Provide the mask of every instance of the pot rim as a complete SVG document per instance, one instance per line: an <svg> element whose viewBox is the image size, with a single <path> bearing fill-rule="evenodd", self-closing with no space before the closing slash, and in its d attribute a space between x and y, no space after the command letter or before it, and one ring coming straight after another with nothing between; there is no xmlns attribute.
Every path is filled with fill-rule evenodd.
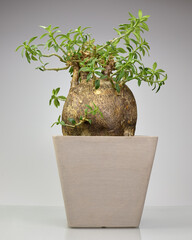
<svg viewBox="0 0 192 240"><path fill-rule="evenodd" d="M158 136L151 136L143 135L127 136L74 136L66 135L67 136L60 135L55 135L51 137L54 138L83 138L81 137L88 138L158 138Z"/></svg>

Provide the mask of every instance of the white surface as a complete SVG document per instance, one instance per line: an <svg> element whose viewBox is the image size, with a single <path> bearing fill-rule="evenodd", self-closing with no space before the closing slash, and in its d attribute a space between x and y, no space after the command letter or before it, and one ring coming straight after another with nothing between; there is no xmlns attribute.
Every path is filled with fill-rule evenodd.
<svg viewBox="0 0 192 240"><path fill-rule="evenodd" d="M0 206L0 239L3 240L192 240L192 207L145 207L142 219L141 224L139 229L115 228L93 229L95 228L90 229L68 228L67 226L64 209L63 207L29 207Z"/></svg>
<svg viewBox="0 0 192 240"><path fill-rule="evenodd" d="M69 74L62 72L41 72L34 69L38 64L28 64L26 60L21 58L20 53L15 53L16 47L30 37L43 34L43 30L37 26L46 25L61 26L61 30L65 32L80 25L93 27L90 30L97 43L102 43L114 37L114 27L127 22L129 11L136 15L138 9L142 9L144 15L151 15L148 22L150 31L143 35L151 46L150 57L144 58L146 65L151 66L153 62L157 61L159 67L167 71L168 75L168 80L159 93L155 94L147 84L143 84L139 88L136 82L129 85L135 96L138 107L138 118L136 134L141 135L158 136L159 140L146 201L146 205L192 205L192 176L191 172L192 166L191 158L192 154L191 140L192 132L192 95L191 62L192 50L191 44L192 34L192 0L186 0L96 0L53 0L5 0L0 2L0 51L1 55L0 60L0 155L0 204L5 205L63 205L61 191L52 142L52 135L62 134L59 127L50 127L61 112L61 108L57 109L47 104L53 88L61 87L61 94L67 95L70 82ZM57 65L58 61L54 57L53 66Z"/></svg>

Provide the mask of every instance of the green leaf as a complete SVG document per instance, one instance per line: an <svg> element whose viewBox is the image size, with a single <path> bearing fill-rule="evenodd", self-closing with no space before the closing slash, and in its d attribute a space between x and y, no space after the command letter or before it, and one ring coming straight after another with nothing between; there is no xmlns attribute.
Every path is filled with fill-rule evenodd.
<svg viewBox="0 0 192 240"><path fill-rule="evenodd" d="M145 52L144 48L141 48L141 49L143 56L145 56Z"/></svg>
<svg viewBox="0 0 192 240"><path fill-rule="evenodd" d="M117 45L120 41L120 39L118 39L114 41L113 44L116 48Z"/></svg>
<svg viewBox="0 0 192 240"><path fill-rule="evenodd" d="M101 77L105 76L100 72L96 71L95 71L95 74Z"/></svg>
<svg viewBox="0 0 192 240"><path fill-rule="evenodd" d="M157 88L156 93L160 90L161 85L159 85L158 90Z"/></svg>
<svg viewBox="0 0 192 240"><path fill-rule="evenodd" d="M59 29L59 27L57 25L56 27L52 28L52 32L54 30Z"/></svg>
<svg viewBox="0 0 192 240"><path fill-rule="evenodd" d="M148 25L144 22L143 23L142 21L141 26L144 30L149 31Z"/></svg>
<svg viewBox="0 0 192 240"><path fill-rule="evenodd" d="M26 48L27 45L27 41L24 41L23 44Z"/></svg>
<svg viewBox="0 0 192 240"><path fill-rule="evenodd" d="M41 39L46 36L48 35L48 33L44 33L44 34L40 36L40 40Z"/></svg>
<svg viewBox="0 0 192 240"><path fill-rule="evenodd" d="M54 48L57 53L59 48L58 46L59 45L54 45Z"/></svg>
<svg viewBox="0 0 192 240"><path fill-rule="evenodd" d="M92 122L92 120L90 119L86 120L89 122L90 125Z"/></svg>
<svg viewBox="0 0 192 240"><path fill-rule="evenodd" d="M119 34L117 35L121 36L121 33L118 29L114 28L113 29Z"/></svg>
<svg viewBox="0 0 192 240"><path fill-rule="evenodd" d="M25 55L26 57L28 62L30 63L30 59L31 60L28 52L26 51L25 50Z"/></svg>
<svg viewBox="0 0 192 240"><path fill-rule="evenodd" d="M92 73L90 72L87 76L87 81L89 81L92 77Z"/></svg>
<svg viewBox="0 0 192 240"><path fill-rule="evenodd" d="M140 19L142 18L142 10L139 10L138 13L139 20Z"/></svg>
<svg viewBox="0 0 192 240"><path fill-rule="evenodd" d="M138 79L138 86L142 85L141 84L141 79Z"/></svg>
<svg viewBox="0 0 192 240"><path fill-rule="evenodd" d="M154 71L157 67L157 63L155 61L153 65L153 69Z"/></svg>
<svg viewBox="0 0 192 240"><path fill-rule="evenodd" d="M50 126L52 127L57 123L55 122Z"/></svg>
<svg viewBox="0 0 192 240"><path fill-rule="evenodd" d="M76 123L75 119L71 118L68 118L68 121L74 125L76 124Z"/></svg>
<svg viewBox="0 0 192 240"><path fill-rule="evenodd" d="M117 48L117 51L121 53L126 53L126 51L122 48Z"/></svg>
<svg viewBox="0 0 192 240"><path fill-rule="evenodd" d="M23 48L21 52L21 56L23 57L24 56L24 52L25 48Z"/></svg>
<svg viewBox="0 0 192 240"><path fill-rule="evenodd" d="M150 16L151 15L145 15L147 16L143 16L141 19L141 22L146 21L147 21Z"/></svg>
<svg viewBox="0 0 192 240"><path fill-rule="evenodd" d="M86 104L85 106L89 108L91 110L93 110L93 108L89 105Z"/></svg>
<svg viewBox="0 0 192 240"><path fill-rule="evenodd" d="M137 32L133 32L133 33L138 41L140 41L140 36Z"/></svg>
<svg viewBox="0 0 192 240"><path fill-rule="evenodd" d="M95 89L98 89L100 86L100 80L98 79L96 80L95 81Z"/></svg>
<svg viewBox="0 0 192 240"><path fill-rule="evenodd" d="M97 108L96 104L93 102L92 102L94 106L95 110Z"/></svg>
<svg viewBox="0 0 192 240"><path fill-rule="evenodd" d="M45 70L41 67L39 67L35 68L41 70L39 71L43 71Z"/></svg>
<svg viewBox="0 0 192 240"><path fill-rule="evenodd" d="M161 69L157 69L156 72L160 73L164 73L165 71Z"/></svg>
<svg viewBox="0 0 192 240"><path fill-rule="evenodd" d="M42 58L42 54L40 50L38 50L36 51L40 58L41 56Z"/></svg>
<svg viewBox="0 0 192 240"><path fill-rule="evenodd" d="M98 71L102 71L106 69L102 67L101 67L99 67L95 70Z"/></svg>
<svg viewBox="0 0 192 240"><path fill-rule="evenodd" d="M23 47L23 45L21 45L17 47L15 51L18 51L19 48Z"/></svg>
<svg viewBox="0 0 192 240"><path fill-rule="evenodd" d="M51 105L53 98L52 96L51 99L49 101L49 105Z"/></svg>
<svg viewBox="0 0 192 240"><path fill-rule="evenodd" d="M51 47L52 43L52 41L49 41L48 45L47 45L49 49Z"/></svg>
<svg viewBox="0 0 192 240"><path fill-rule="evenodd" d="M119 80L125 75L125 71L123 69L117 76L117 81L121 81Z"/></svg>
<svg viewBox="0 0 192 240"><path fill-rule="evenodd" d="M38 37L36 36L34 37L33 37L29 40L28 45Z"/></svg>
<svg viewBox="0 0 192 240"><path fill-rule="evenodd" d="M38 26L41 28L46 29L48 27L44 26Z"/></svg>
<svg viewBox="0 0 192 240"><path fill-rule="evenodd" d="M106 75L104 75L99 78L103 79L107 79L109 77Z"/></svg>
<svg viewBox="0 0 192 240"><path fill-rule="evenodd" d="M33 61L38 61L38 59L32 55L31 58Z"/></svg>
<svg viewBox="0 0 192 240"><path fill-rule="evenodd" d="M64 101L67 99L65 96L58 96L58 99Z"/></svg>
<svg viewBox="0 0 192 240"><path fill-rule="evenodd" d="M79 70L81 71L88 72L92 71L92 69L88 67L83 67Z"/></svg>
<svg viewBox="0 0 192 240"><path fill-rule="evenodd" d="M118 83L115 84L115 89L116 89L119 94L120 92L120 87Z"/></svg>
<svg viewBox="0 0 192 240"><path fill-rule="evenodd" d="M49 105L51 105L52 101L52 99L49 100Z"/></svg>
<svg viewBox="0 0 192 240"><path fill-rule="evenodd" d="M98 111L101 117L104 118L102 112Z"/></svg>
<svg viewBox="0 0 192 240"><path fill-rule="evenodd" d="M129 12L129 14L132 18L133 19L135 20L136 19L134 15Z"/></svg>
<svg viewBox="0 0 192 240"><path fill-rule="evenodd" d="M81 30L84 31L89 28L92 28L90 27L86 27Z"/></svg>
<svg viewBox="0 0 192 240"><path fill-rule="evenodd" d="M140 43L134 39L130 38L131 41L135 43L136 46Z"/></svg>
<svg viewBox="0 0 192 240"><path fill-rule="evenodd" d="M66 122L62 121L59 123L63 126L65 126L65 123Z"/></svg>
<svg viewBox="0 0 192 240"><path fill-rule="evenodd" d="M53 95L57 95L60 90L60 88L58 88L55 90L55 94Z"/></svg>
<svg viewBox="0 0 192 240"><path fill-rule="evenodd" d="M60 104L57 98L54 99L54 104L57 109L60 105Z"/></svg>
<svg viewBox="0 0 192 240"><path fill-rule="evenodd" d="M51 26L50 24L47 28L46 26L46 30L50 32L51 30Z"/></svg>

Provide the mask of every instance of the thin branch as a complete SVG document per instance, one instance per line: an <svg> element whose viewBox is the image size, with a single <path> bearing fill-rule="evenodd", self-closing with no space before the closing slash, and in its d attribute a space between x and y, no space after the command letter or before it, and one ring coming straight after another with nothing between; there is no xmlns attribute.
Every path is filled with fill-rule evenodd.
<svg viewBox="0 0 192 240"><path fill-rule="evenodd" d="M58 44L56 40L53 36L52 34L51 37L54 42L62 52L66 55L66 53L62 47Z"/></svg>
<svg viewBox="0 0 192 240"><path fill-rule="evenodd" d="M111 42L111 44L117 40L119 40L126 36L130 34L133 30L131 32L131 30L125 34L124 34L119 37L115 38L109 42ZM97 49L97 51L99 51L106 47L107 46L109 45L107 44L104 45Z"/></svg>
<svg viewBox="0 0 192 240"><path fill-rule="evenodd" d="M85 114L85 116L81 119L83 120L81 120L77 123L73 124L75 125L69 124L64 123L64 121L60 121L58 118L58 122L53 123L51 127L52 127L56 124L57 125L61 124L62 126L67 127L74 128L84 123L84 122L88 122L91 120L87 118L87 114Z"/></svg>
<svg viewBox="0 0 192 240"><path fill-rule="evenodd" d="M47 55L42 55L42 57L50 57L55 56L60 59L61 62L65 62L62 57L54 53Z"/></svg>
<svg viewBox="0 0 192 240"><path fill-rule="evenodd" d="M111 43L111 44L117 40L119 40L125 37L126 36L130 35L135 29L140 22L136 23L135 24L132 28L133 29L131 29L126 33L118 37L117 37L110 41ZM107 46L108 46L107 42L106 44L97 49L97 51L99 51L106 47Z"/></svg>
<svg viewBox="0 0 192 240"><path fill-rule="evenodd" d="M84 118L77 123L73 125L67 124L66 124L62 126L74 128L84 123L85 122L89 122L89 119L85 118Z"/></svg>
<svg viewBox="0 0 192 240"><path fill-rule="evenodd" d="M167 80L167 76L163 76L165 77L163 79L158 81L159 80L154 81L148 80L144 78L140 78L140 80L146 82L155 84L156 82L158 84L166 81ZM123 86L125 84L127 84L125 83L131 81L135 79L138 80L138 78L136 77L131 78L133 79L127 80L129 81L123 80L120 84L120 86Z"/></svg>
<svg viewBox="0 0 192 240"><path fill-rule="evenodd" d="M56 71L65 70L69 68L69 66L61 68L45 68L44 66L43 70L46 71Z"/></svg>

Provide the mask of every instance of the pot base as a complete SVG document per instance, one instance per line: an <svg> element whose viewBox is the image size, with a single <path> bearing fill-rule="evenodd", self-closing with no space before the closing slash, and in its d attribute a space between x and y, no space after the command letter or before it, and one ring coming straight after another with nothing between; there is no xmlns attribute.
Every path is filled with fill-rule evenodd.
<svg viewBox="0 0 192 240"><path fill-rule="evenodd" d="M142 213L147 189L156 148L158 138L145 136L121 137L114 137L68 136L55 136L53 139L62 189L68 223L69 227L138 227L140 223Z"/></svg>

